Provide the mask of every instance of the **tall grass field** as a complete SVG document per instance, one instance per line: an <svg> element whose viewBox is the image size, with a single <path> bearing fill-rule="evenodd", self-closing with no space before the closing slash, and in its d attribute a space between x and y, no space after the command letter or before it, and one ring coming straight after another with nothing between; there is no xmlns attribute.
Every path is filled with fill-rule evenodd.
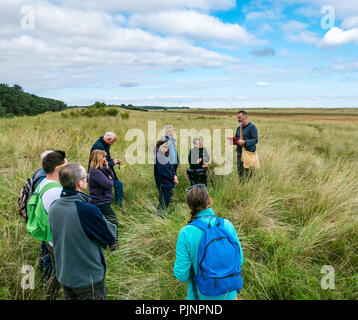
<svg viewBox="0 0 358 320"><path fill-rule="evenodd" d="M213 175L208 188L215 214L228 219L235 225L245 256L242 271L244 286L239 295L239 299L358 299L358 123L345 116L344 120L326 118L324 122L317 117L275 117L275 114L258 116L257 111L251 118L249 109L249 119L258 127L259 141L257 146L262 166L248 182L239 180L236 171L236 152L233 152L234 169L229 175ZM79 162L87 169L90 149L93 143L108 130L116 132L118 139L111 149L111 157L123 160L118 176L124 185L125 199L123 208L113 205L119 221L119 249L116 253L105 250L107 262L106 282L108 289L107 299L170 299L185 299L187 284L177 281L173 273L176 243L179 231L188 221L190 214L185 202L185 189L190 185L186 173L187 164L180 165L178 173L179 183L175 188L170 207L164 220L157 216L158 194L154 184L153 164L131 164L125 161L125 153L134 141L124 141L128 130L138 128L148 135L148 121L156 121L157 131L169 123L175 127L178 137L181 129L222 129L222 141L225 141L224 129L236 130L237 120L234 114L195 112L155 111L151 112L121 111L118 115L76 116L68 110L31 117L17 117L0 121L0 299L45 299L39 268L40 242L27 234L25 220L18 215L17 201L21 188L29 176L41 166L40 155L44 150L65 150L69 162ZM24 275L22 266L33 266L35 273L35 289L23 289L22 283ZM211 171L221 166L213 160L209 167ZM327 271L333 277L327 289ZM148 141L145 150L148 157Z"/></svg>

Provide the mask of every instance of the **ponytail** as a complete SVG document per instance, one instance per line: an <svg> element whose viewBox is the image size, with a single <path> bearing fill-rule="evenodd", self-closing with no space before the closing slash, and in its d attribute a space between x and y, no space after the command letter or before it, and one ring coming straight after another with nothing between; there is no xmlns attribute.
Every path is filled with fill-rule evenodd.
<svg viewBox="0 0 358 320"><path fill-rule="evenodd" d="M190 223L196 219L197 218L197 214L201 211L200 210L192 209L190 213L191 213L191 216L188 222L189 223Z"/></svg>

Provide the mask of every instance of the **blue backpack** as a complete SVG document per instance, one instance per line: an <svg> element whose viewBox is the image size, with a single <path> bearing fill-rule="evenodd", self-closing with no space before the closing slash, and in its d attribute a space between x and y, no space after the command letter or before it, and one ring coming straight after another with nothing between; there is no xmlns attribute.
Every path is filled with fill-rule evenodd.
<svg viewBox="0 0 358 320"><path fill-rule="evenodd" d="M224 219L216 217L215 225L211 226L209 221L208 224L199 219L194 220L190 224L203 230L204 232L199 248L198 257L198 271L195 277L193 269L191 270L192 278L194 278L193 284L195 299L198 299L196 284L202 294L209 296L215 296L227 293L234 290L241 291L243 284L240 262L240 251L238 243L235 240L224 228Z"/></svg>

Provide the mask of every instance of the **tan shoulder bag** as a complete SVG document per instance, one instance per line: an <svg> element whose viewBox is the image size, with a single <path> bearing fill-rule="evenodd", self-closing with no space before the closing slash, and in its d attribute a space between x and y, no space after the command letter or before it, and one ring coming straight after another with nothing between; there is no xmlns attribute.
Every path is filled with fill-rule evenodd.
<svg viewBox="0 0 358 320"><path fill-rule="evenodd" d="M241 160L243 163L244 168L249 169L259 169L260 167L259 157L257 151L253 152L247 151L245 147L243 145L242 147L242 151ZM242 141L243 137L242 130L242 126L240 126L240 138Z"/></svg>

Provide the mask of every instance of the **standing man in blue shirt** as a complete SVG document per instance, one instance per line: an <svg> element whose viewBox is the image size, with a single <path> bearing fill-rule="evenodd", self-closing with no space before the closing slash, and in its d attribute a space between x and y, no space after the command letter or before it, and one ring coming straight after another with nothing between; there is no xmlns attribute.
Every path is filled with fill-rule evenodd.
<svg viewBox="0 0 358 320"><path fill-rule="evenodd" d="M179 163L179 158L177 150L176 141L175 137L176 135L174 127L171 125L167 125L165 128L165 137L169 142L170 143L169 150L169 155L168 155L170 163L172 164L175 174L176 176L177 174L177 170Z"/></svg>
<svg viewBox="0 0 358 320"><path fill-rule="evenodd" d="M243 162L241 161L242 149L243 145L247 151L254 152L256 151L256 145L258 142L258 134L256 126L248 120L248 115L246 111L240 110L238 113L237 118L239 125L236 131L235 137L238 139L237 144L236 153L237 151L237 168L239 177L245 176L250 177L252 174L252 169L247 169L243 167ZM243 137L240 137L240 127L242 127L242 133Z"/></svg>

